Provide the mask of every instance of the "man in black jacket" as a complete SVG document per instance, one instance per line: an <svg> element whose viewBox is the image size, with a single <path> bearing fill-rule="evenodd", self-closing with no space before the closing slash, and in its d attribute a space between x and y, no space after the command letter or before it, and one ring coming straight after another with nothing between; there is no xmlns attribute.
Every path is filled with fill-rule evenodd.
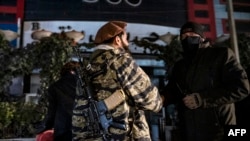
<svg viewBox="0 0 250 141"><path fill-rule="evenodd" d="M72 124L72 113L75 95L76 95L76 85L78 78L76 74L76 70L79 66L78 62L76 62L72 61L65 64L61 70L61 78L50 86L48 90L48 103L49 101L48 111L44 121L44 126L43 130L40 131L40 133L46 130L53 129L54 129L54 141L71 141L72 139L72 130L71 132Z"/></svg>
<svg viewBox="0 0 250 141"><path fill-rule="evenodd" d="M206 47L202 46L205 38L202 25L194 22L186 22L181 28L180 33L180 37L183 50L183 58L176 63L170 75L169 82L166 88L165 98L167 103L165 104L175 103L179 114L179 122L178 126L180 129L181 137L183 141L219 141L223 140L226 125L236 125L235 107L234 103L243 99L249 95L249 84L247 75L245 71L237 61L233 51L225 47L211 47L213 46Z"/></svg>

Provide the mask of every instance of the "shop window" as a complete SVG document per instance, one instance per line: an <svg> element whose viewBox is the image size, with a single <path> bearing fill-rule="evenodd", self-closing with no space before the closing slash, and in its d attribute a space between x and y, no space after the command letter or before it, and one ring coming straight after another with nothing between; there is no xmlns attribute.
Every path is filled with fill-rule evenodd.
<svg viewBox="0 0 250 141"><path fill-rule="evenodd" d="M17 4L17 0L1 0L0 3L0 5L5 6L16 6Z"/></svg>
<svg viewBox="0 0 250 141"><path fill-rule="evenodd" d="M10 14L4 13L0 13L0 23L12 23L16 21L16 14Z"/></svg>
<svg viewBox="0 0 250 141"><path fill-rule="evenodd" d="M207 4L207 0L194 0L194 3L197 4Z"/></svg>
<svg viewBox="0 0 250 141"><path fill-rule="evenodd" d="M195 13L195 17L207 18L209 15L208 11L206 10L196 10Z"/></svg>

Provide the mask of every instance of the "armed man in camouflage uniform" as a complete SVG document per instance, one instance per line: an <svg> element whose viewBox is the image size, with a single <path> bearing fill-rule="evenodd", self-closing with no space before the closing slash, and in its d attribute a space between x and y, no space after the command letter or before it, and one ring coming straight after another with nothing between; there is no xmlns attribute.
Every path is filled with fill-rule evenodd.
<svg viewBox="0 0 250 141"><path fill-rule="evenodd" d="M94 87L94 96L98 100L104 100L111 96L118 91L124 94L124 99L117 106L116 101L122 100L122 97L113 96L114 100L106 100L106 103L109 110L107 113L108 116L112 116L114 122L120 123L124 124L127 128L123 129L116 128L111 126L109 129L109 136L108 140L121 141L151 141L149 127L143 110L149 110L157 113L162 107L162 100L157 88L152 84L148 76L135 62L128 50L127 34L125 28L127 23L120 21L110 21L101 27L96 34L95 42L97 45L93 53L90 58L89 64L90 70L90 75L96 72L101 71L98 75L93 76L92 83ZM73 111L72 123L73 125L73 140L76 141L85 140L83 141L103 140L103 137L90 137L91 133L88 132L88 124L85 116L81 116L82 111L81 110L87 103L86 99L77 97L76 101L76 105Z"/></svg>

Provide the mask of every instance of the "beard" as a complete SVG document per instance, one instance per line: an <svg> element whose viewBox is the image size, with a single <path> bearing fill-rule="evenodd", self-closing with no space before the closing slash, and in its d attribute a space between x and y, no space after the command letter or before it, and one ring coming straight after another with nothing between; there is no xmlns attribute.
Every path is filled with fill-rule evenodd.
<svg viewBox="0 0 250 141"><path fill-rule="evenodd" d="M122 47L127 53L131 54L131 50L129 49L129 45L128 45L125 43L124 42L122 39Z"/></svg>

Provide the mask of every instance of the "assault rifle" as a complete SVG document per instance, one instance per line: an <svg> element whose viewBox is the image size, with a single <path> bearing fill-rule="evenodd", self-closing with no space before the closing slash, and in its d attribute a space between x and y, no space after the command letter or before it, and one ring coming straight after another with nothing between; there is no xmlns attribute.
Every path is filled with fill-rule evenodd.
<svg viewBox="0 0 250 141"><path fill-rule="evenodd" d="M121 101L117 100L120 102L114 101L114 97L117 97L122 100L120 91L117 91L112 95L106 99L101 101L98 101L93 98L93 88L90 82L90 76L88 76L88 71L81 60L80 53L76 49L77 56L79 60L80 66L77 71L78 78L82 89L83 93L88 100L88 108L86 112L84 112L84 116L87 118L88 130L91 134L90 136L95 137L97 137L102 136L105 141L110 140L108 139L109 135L109 131L108 130L110 126L121 129L126 130L126 128L125 124L115 122L114 123L111 115L107 117L106 113L114 107L121 103ZM107 104L112 101L113 104ZM97 72L98 74L102 72Z"/></svg>

